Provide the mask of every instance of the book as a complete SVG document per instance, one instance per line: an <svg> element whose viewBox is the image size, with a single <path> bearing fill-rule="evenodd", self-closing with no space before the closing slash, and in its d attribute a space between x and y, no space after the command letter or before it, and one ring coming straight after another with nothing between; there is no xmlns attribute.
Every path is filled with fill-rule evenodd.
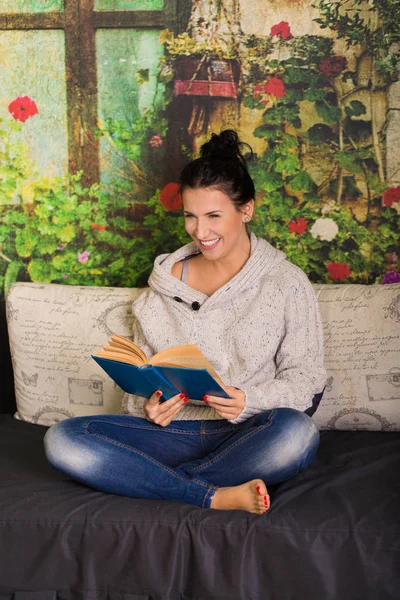
<svg viewBox="0 0 400 600"><path fill-rule="evenodd" d="M114 334L100 352L91 356L99 365L117 384L124 392L148 398L157 390L161 390L163 394L160 400L167 400L179 393L183 393L192 400L203 400L203 396L207 395L231 398L221 386L222 382L219 376L199 348L195 345L184 345L165 349L149 359L142 349L127 338Z"/></svg>

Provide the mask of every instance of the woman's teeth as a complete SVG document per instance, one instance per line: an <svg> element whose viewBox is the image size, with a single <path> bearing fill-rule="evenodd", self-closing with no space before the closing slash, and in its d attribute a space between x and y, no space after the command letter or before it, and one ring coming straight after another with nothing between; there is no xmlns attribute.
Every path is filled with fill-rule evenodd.
<svg viewBox="0 0 400 600"><path fill-rule="evenodd" d="M216 246L217 243L219 242L220 238L217 238L213 240L201 241L200 242L201 246L205 247L206 248L210 248Z"/></svg>

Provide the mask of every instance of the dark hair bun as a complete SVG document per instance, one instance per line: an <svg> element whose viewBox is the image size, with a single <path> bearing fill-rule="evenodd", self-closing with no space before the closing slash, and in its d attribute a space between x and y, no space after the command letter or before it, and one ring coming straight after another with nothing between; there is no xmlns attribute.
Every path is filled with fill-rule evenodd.
<svg viewBox="0 0 400 600"><path fill-rule="evenodd" d="M210 140L202 145L200 152L202 157L209 157L213 156L225 159L238 159L244 162L244 158L241 151L241 146L246 146L251 149L248 145L240 141L237 134L234 130L224 130L219 135L212 133Z"/></svg>

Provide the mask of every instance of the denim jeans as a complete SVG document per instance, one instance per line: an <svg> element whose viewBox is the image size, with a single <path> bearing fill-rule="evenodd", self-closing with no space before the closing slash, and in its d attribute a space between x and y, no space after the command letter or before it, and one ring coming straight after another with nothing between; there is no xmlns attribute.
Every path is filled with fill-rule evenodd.
<svg viewBox="0 0 400 600"><path fill-rule="evenodd" d="M83 484L101 491L138 498L163 499L183 502L209 508L217 487L235 486L257 478L261 479L267 484L275 484L291 478L311 463L316 453L319 442L319 431L308 414L289 408L266 410L240 424L232 424L225 420L209 421L174 421L164 428L144 419L126 415L103 415L79 417L64 420L52 426L45 435L45 449L48 460L57 469Z"/></svg>

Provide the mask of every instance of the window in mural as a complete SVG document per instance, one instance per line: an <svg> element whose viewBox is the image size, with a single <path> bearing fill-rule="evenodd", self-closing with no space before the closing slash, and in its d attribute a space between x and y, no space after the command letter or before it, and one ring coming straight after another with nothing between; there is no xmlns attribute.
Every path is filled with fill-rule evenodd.
<svg viewBox="0 0 400 600"><path fill-rule="evenodd" d="M160 32L156 30L102 30L97 31L97 59L99 122L105 133L100 140L100 160L102 180L110 183L115 177L124 178L132 182L132 191L136 188L137 180L135 174L139 170L148 171L151 164L153 184L155 175L156 163L160 161L163 153L153 152L152 156L145 155L142 140L147 135L149 142L153 135L155 144L161 132L151 128L150 118L154 110L162 108L164 87L158 82L159 64L162 48L158 42ZM123 130L130 140L130 152L125 152L119 143L123 140L115 139L119 131L123 135ZM158 127L154 122L153 127Z"/></svg>
<svg viewBox="0 0 400 600"><path fill-rule="evenodd" d="M66 90L64 39L63 31L6 31L0 33L0 55L1 59L0 80L0 87L3 101L0 105L0 117L3 121L3 129L9 132L11 144L21 145L24 141L26 145L26 159L35 163L40 173L48 175L62 175L68 171L68 160Z"/></svg>
<svg viewBox="0 0 400 600"><path fill-rule="evenodd" d="M61 11L64 7L64 0L0 0L0 13L32 13L44 11Z"/></svg>

